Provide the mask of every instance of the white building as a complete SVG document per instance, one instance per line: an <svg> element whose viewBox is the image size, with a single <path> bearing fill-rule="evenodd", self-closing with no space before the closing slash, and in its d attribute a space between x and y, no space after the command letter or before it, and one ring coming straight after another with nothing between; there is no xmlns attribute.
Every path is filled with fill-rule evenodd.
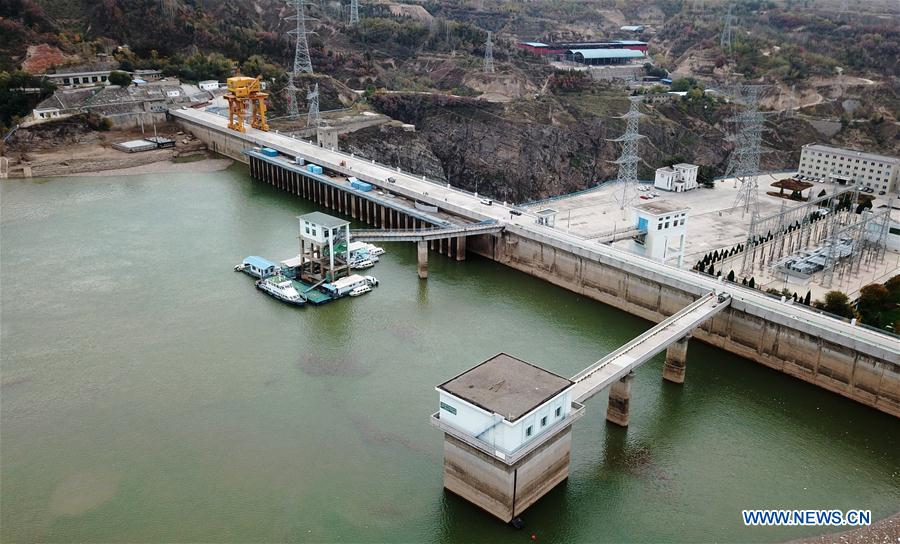
<svg viewBox="0 0 900 544"><path fill-rule="evenodd" d="M523 447L549 431L560 428L572 409L571 389L575 382L508 355L501 353L438 386L440 421L490 446L499 458L507 458Z"/></svg>
<svg viewBox="0 0 900 544"><path fill-rule="evenodd" d="M837 182L841 184L857 183L862 187L870 187L877 192L897 192L900 188L898 177L900 173L900 159L892 157L838 148L817 144L803 145L798 170L799 175L807 178Z"/></svg>
<svg viewBox="0 0 900 544"><path fill-rule="evenodd" d="M689 208L663 200L636 205L632 208L635 226L645 232L635 237L633 241L632 251L660 262L674 264L680 267L683 260L686 235L686 224Z"/></svg>
<svg viewBox="0 0 900 544"><path fill-rule="evenodd" d="M663 167L656 170L655 179L655 187L666 191L681 192L688 191L697 188L697 177L699 166L685 163L680 163L672 166Z"/></svg>
<svg viewBox="0 0 900 544"><path fill-rule="evenodd" d="M301 279L315 283L322 281L333 282L342 277L349 275L350 254L349 250L350 234L348 221L319 212L314 212L298 217L300 230L300 254L301 262L299 272Z"/></svg>
<svg viewBox="0 0 900 544"><path fill-rule="evenodd" d="M197 84L201 90L208 91L213 91L219 89L219 82L215 80L204 80L206 81L201 81Z"/></svg>

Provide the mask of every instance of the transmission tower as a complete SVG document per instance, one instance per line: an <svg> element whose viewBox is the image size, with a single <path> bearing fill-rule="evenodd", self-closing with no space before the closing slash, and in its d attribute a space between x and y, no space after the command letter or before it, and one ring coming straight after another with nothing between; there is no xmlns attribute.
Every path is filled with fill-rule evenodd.
<svg viewBox="0 0 900 544"><path fill-rule="evenodd" d="M349 21L349 25L356 25L360 21L359 14L359 0L351 0L350 6Z"/></svg>
<svg viewBox="0 0 900 544"><path fill-rule="evenodd" d="M310 56L307 36L310 32L306 29L306 22L311 19L305 15L305 7L308 0L288 0L288 5L292 5L295 9L295 13L285 18L295 22L295 28L287 32L297 37L296 38L294 62L292 74L292 79L297 77L302 73L313 73L313 69Z"/></svg>
<svg viewBox="0 0 900 544"><path fill-rule="evenodd" d="M622 146L622 152L619 158L612 162L619 165L619 168L614 197L622 211L635 198L638 183L637 168L640 161L637 150L639 141L643 136L638 133L639 119L645 115L639 111L639 106L642 96L630 96L630 111L618 118L626 120L626 131L624 135L612 141L620 142Z"/></svg>
<svg viewBox="0 0 900 544"><path fill-rule="evenodd" d="M758 85L744 85L739 87L737 94L744 103L744 111L731 119L736 125L738 131L736 137L736 148L732 154L725 177L734 176L740 185L739 191L734 203L734 208L741 208L743 216L747 212L756 213L758 209L758 188L757 179L759 175L760 156L764 151L762 145L762 134L764 130L764 114L759 111L759 101L766 86Z"/></svg>
<svg viewBox="0 0 900 544"><path fill-rule="evenodd" d="M792 85L789 97L787 108L785 111L785 118L793 118L793 111L796 106L796 85Z"/></svg>
<svg viewBox="0 0 900 544"><path fill-rule="evenodd" d="M308 109L307 118L307 126L313 126L318 127L320 119L319 98L319 90L318 83L316 83L313 89L308 91L307 96Z"/></svg>
<svg viewBox="0 0 900 544"><path fill-rule="evenodd" d="M720 46L723 52L730 52L732 39L732 5L729 3L726 13L722 32L720 40Z"/></svg>
<svg viewBox="0 0 900 544"><path fill-rule="evenodd" d="M289 74L288 84L285 88L286 99L287 103L288 115L291 119L295 119L299 117L298 94L298 90L295 84L293 74Z"/></svg>
<svg viewBox="0 0 900 544"><path fill-rule="evenodd" d="M495 69L494 64L493 55L492 32L488 31L487 34L487 38L485 46L484 71L486 73L494 73Z"/></svg>

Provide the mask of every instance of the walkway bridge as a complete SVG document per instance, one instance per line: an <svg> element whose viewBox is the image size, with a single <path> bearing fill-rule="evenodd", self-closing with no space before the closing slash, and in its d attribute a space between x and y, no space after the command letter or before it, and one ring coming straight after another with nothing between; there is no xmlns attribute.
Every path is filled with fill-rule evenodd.
<svg viewBox="0 0 900 544"><path fill-rule="evenodd" d="M499 234L506 227L494 221L456 227L412 229L389 229L355 230L350 233L352 239L370 242L380 241L385 242L420 242L444 239L487 234Z"/></svg>
<svg viewBox="0 0 900 544"><path fill-rule="evenodd" d="M730 305L731 297L726 294L711 293L702 297L571 378L575 383L572 392L572 401L581 404L608 387L612 386L606 419L624 426L628 423L628 403L630 399L630 383L635 369L663 350L667 349L663 378L679 384L684 382L687 343L693 330Z"/></svg>
<svg viewBox="0 0 900 544"><path fill-rule="evenodd" d="M468 236L475 236L501 233L505 227L496 220L488 220L477 223L463 226L408 229L389 229L355 230L351 232L351 239L370 242L417 242L418 277L425 280L429 274L427 264L429 243L438 242L437 247L442 253L445 239L448 246L454 239L457 245L456 250L457 260L465 257L465 241Z"/></svg>

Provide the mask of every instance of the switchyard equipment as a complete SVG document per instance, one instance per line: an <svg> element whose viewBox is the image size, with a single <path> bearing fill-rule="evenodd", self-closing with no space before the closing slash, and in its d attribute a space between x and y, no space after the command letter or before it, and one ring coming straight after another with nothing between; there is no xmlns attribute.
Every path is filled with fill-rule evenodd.
<svg viewBox="0 0 900 544"><path fill-rule="evenodd" d="M232 130L245 133L245 118L249 110L251 127L264 131L268 131L268 125L266 119L266 99L269 95L261 90L261 76L254 78L243 76L236 76L227 79L227 93L225 98L229 105L229 122L228 127Z"/></svg>
<svg viewBox="0 0 900 544"><path fill-rule="evenodd" d="M743 251L740 273L743 277L751 274L754 268L763 268L767 263L771 264L804 249L818 246L829 236L831 222L840 220L839 203L846 201L854 205L858 198L858 187L840 189L831 194L818 197L800 205L789 208L783 207L781 211L765 216L754 213L751 218L751 223Z"/></svg>

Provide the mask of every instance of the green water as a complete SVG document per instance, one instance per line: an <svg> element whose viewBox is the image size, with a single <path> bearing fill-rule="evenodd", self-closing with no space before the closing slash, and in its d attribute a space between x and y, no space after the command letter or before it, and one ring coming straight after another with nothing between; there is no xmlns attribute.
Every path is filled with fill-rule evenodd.
<svg viewBox="0 0 900 544"><path fill-rule="evenodd" d="M477 257L461 263L431 254L429 281L417 280L413 244L392 244L372 272L382 283L372 294L319 307L292 308L256 292L249 277L230 270L246 255L257 254L280 260L297 252L295 216L315 206L250 181L243 168L224 172L3 182L0 263L2 267L2 439L0 443L0 536L3 542L283 542L287 541L526 542L534 532L541 542L778 541L837 529L744 529L739 512L746 508L861 508L880 518L900 511L900 422L890 417L695 341L691 344L685 386L662 383L660 358L637 370L630 428L623 430L604 424L605 399L597 396L575 428L570 478L526 512L527 532L515 531L441 488L441 435L426 422L438 403L433 386L502 350L569 376L651 326L646 322Z"/></svg>

